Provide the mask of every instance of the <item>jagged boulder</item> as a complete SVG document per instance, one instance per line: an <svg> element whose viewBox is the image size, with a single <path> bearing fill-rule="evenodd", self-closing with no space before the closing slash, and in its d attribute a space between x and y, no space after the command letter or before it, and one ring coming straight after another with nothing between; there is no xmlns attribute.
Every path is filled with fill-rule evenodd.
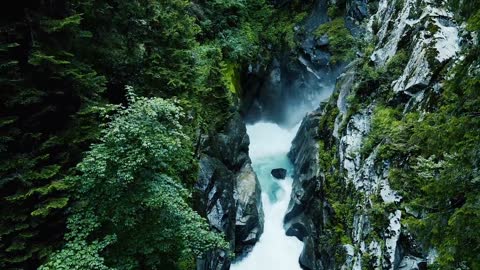
<svg viewBox="0 0 480 270"><path fill-rule="evenodd" d="M219 232L223 232L229 242L231 250L240 255L250 250L259 238L263 231L263 211L261 201L261 189L256 175L251 166L251 161L248 155L249 140L244 123L238 113L234 115L226 125L223 132L208 136L202 136L198 150L200 160L198 178L195 187L194 197L196 210L207 218L210 225ZM230 256L223 250L215 250L206 254L197 260L197 270L227 270L230 266Z"/></svg>
<svg viewBox="0 0 480 270"><path fill-rule="evenodd" d="M401 261L398 267L398 270L426 270L427 268L427 263L425 259L420 258L412 256L405 256Z"/></svg>
<svg viewBox="0 0 480 270"><path fill-rule="evenodd" d="M287 235L296 237L304 242L304 247L300 256L299 261L303 268L312 270L317 269L333 269L333 257L327 247L323 250L319 250L320 239L325 222L329 220L332 210L322 197L317 196L322 184L322 177L319 173L318 138L318 125L324 109L320 108L305 117L294 140L293 140L291 149L288 155L294 166L293 187L291 198L284 221Z"/></svg>
<svg viewBox="0 0 480 270"><path fill-rule="evenodd" d="M234 175L219 159L205 155L201 156L199 166L199 176L195 188L195 206L200 213L207 218L209 224L219 232L223 232L230 243L230 248L235 248L235 219L236 215L235 202L233 198L234 192ZM218 250L206 253L203 258L197 260L197 270L207 270L211 269L220 270L225 270L229 269L230 261L224 250Z"/></svg>
<svg viewBox="0 0 480 270"><path fill-rule="evenodd" d="M235 252L238 254L243 254L250 251L258 240L263 231L264 217L261 199L261 193L259 181L250 163L246 163L239 172L236 177L235 190L234 198L237 204L235 224Z"/></svg>
<svg viewBox="0 0 480 270"><path fill-rule="evenodd" d="M325 34L317 38L316 39L316 46L320 46L320 47L324 46L328 46L330 42L328 35Z"/></svg>
<svg viewBox="0 0 480 270"><path fill-rule="evenodd" d="M287 174L287 170L283 168L275 168L277 169L272 169L271 171L271 175L277 179L285 179L285 178Z"/></svg>

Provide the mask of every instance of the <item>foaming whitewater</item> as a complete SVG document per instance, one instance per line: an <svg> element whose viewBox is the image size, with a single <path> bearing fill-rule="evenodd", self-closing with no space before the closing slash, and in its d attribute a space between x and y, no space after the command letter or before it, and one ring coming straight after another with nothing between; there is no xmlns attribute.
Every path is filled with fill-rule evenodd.
<svg viewBox="0 0 480 270"><path fill-rule="evenodd" d="M299 125L291 129L284 129L275 124L261 122L253 125L247 126L247 132L250 138L250 155L253 167L259 179L262 189L262 200L265 216L264 232L258 242L250 253L244 258L232 264L231 270L264 270L268 269L283 270L301 270L298 260L304 244L296 238L286 236L283 225L283 221L288 205L292 188L292 179L290 176L293 172L293 167L287 156L292 141L298 129ZM276 180L271 174L271 170L275 168L283 168L287 169L287 178L284 180Z"/></svg>

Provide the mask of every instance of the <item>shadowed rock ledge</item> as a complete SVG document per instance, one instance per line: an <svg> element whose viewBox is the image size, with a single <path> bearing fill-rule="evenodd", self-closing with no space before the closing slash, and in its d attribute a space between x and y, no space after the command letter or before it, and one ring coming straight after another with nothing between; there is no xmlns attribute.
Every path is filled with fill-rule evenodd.
<svg viewBox="0 0 480 270"><path fill-rule="evenodd" d="M292 147L288 155L293 164L295 169L293 187L291 198L285 219L285 227L288 235L295 236L304 242L304 247L299 259L300 265L305 269L333 269L333 258L331 250L327 247L318 250L319 243L324 225L330 217L332 211L321 195L322 183L322 177L319 166L318 127L319 121L323 114L321 106L317 111L312 112L305 117L301 125L297 134L292 143Z"/></svg>
<svg viewBox="0 0 480 270"><path fill-rule="evenodd" d="M198 211L205 217L214 229L224 233L230 247L237 255L241 255L251 250L263 232L264 216L261 201L261 194L260 185L256 175L252 168L250 159L248 155L249 140L244 123L239 115L235 114L226 125L223 131L214 135L201 137L199 154L200 162L198 179L195 188L194 200ZM197 261L197 270L225 270L230 268L230 259L224 250L218 250L208 253Z"/></svg>

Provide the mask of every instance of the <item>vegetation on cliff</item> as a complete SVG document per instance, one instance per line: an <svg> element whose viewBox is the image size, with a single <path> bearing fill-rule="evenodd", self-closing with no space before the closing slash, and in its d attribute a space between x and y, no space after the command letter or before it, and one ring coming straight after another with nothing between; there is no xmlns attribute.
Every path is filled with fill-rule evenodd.
<svg viewBox="0 0 480 270"><path fill-rule="evenodd" d="M387 165L389 169L388 179L390 184L403 198L401 202L386 203L375 195L365 201L344 179L338 159L339 142L332 138L334 118L339 113L335 103L338 97L334 95L324 109L325 113L320 122L320 166L325 176L324 194L336 213L334 219L326 225L325 244L350 244L353 233L354 214L364 211L363 202L371 203L368 215L372 220L373 230L369 237L384 239L389 218L388 214L394 209L402 209L402 226L420 243L423 250L416 250L418 256L434 255L430 267L434 269L476 269L480 267L479 246L480 207L479 160L480 120L478 110L480 106L479 81L480 52L478 48L479 14L480 3L476 1L449 1L457 20L466 22L465 29L471 32L471 40L465 43L457 61L452 61L433 67L434 77L440 84L440 89L426 92L426 101L419 105L406 104L410 97L393 91L392 82L400 77L411 55L404 41L395 55L383 66L377 66L368 58L374 49L364 45L365 57L356 61L356 82L348 99L347 121L339 127L340 132L346 128L345 123L354 115L367 108L374 108L370 129L367 137L363 140L360 152L363 161L375 151L377 169ZM362 265L368 270L376 264L369 253L364 253ZM339 264L345 263L345 250L337 249L335 253Z"/></svg>

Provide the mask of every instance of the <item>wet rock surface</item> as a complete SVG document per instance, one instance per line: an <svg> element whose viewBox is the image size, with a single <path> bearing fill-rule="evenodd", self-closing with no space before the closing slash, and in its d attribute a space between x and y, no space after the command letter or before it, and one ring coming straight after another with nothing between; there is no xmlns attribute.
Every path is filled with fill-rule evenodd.
<svg viewBox="0 0 480 270"><path fill-rule="evenodd" d="M282 168L277 168L272 170L271 171L271 175L277 179L285 179L285 178L287 174L287 170Z"/></svg>
<svg viewBox="0 0 480 270"><path fill-rule="evenodd" d="M261 194L259 182L255 173L250 163L246 163L236 175L236 183L234 191L234 197L237 205L235 223L235 254L243 254L251 250L263 231L263 226L264 222L263 217L263 212L261 202Z"/></svg>
<svg viewBox="0 0 480 270"><path fill-rule="evenodd" d="M280 124L282 126L290 126L300 121L304 115L298 108L308 108L313 111L322 99L328 98L335 80L334 79L339 73L338 67L329 65L330 57L329 53L320 49L316 44L316 40L312 40L313 44L306 49L306 55L300 54L292 55L288 53L275 57L267 67L257 69L252 67L251 71L243 75L242 82L243 88L248 90L241 94L240 112L247 123L252 123L260 121L268 121Z"/></svg>
<svg viewBox="0 0 480 270"><path fill-rule="evenodd" d="M197 210L206 217L210 225L216 230L224 233L230 245L231 250L240 255L249 251L258 240L263 231L263 211L261 203L261 190L257 177L251 166L251 162L248 153L249 140L244 123L239 115L235 114L227 124L223 132L209 136L202 136L199 148L200 163L198 179L195 188L194 197ZM217 250L206 254L203 258L197 260L197 270L229 270L231 260L224 250Z"/></svg>
<svg viewBox="0 0 480 270"><path fill-rule="evenodd" d="M366 18L367 18L369 14L368 5L368 0L353 0L347 2L347 16L352 18L357 21L361 21Z"/></svg>
<svg viewBox="0 0 480 270"><path fill-rule="evenodd" d="M322 197L316 195L321 190L322 180L319 169L318 142L318 125L324 109L320 108L305 117L293 142L292 147L288 155L294 166L295 171L294 176L293 189L287 213L285 217L285 226L287 235L295 236L304 242L304 247L299 260L303 269L333 269L333 258L329 249L319 249L320 238L325 224L330 218L331 208Z"/></svg>

